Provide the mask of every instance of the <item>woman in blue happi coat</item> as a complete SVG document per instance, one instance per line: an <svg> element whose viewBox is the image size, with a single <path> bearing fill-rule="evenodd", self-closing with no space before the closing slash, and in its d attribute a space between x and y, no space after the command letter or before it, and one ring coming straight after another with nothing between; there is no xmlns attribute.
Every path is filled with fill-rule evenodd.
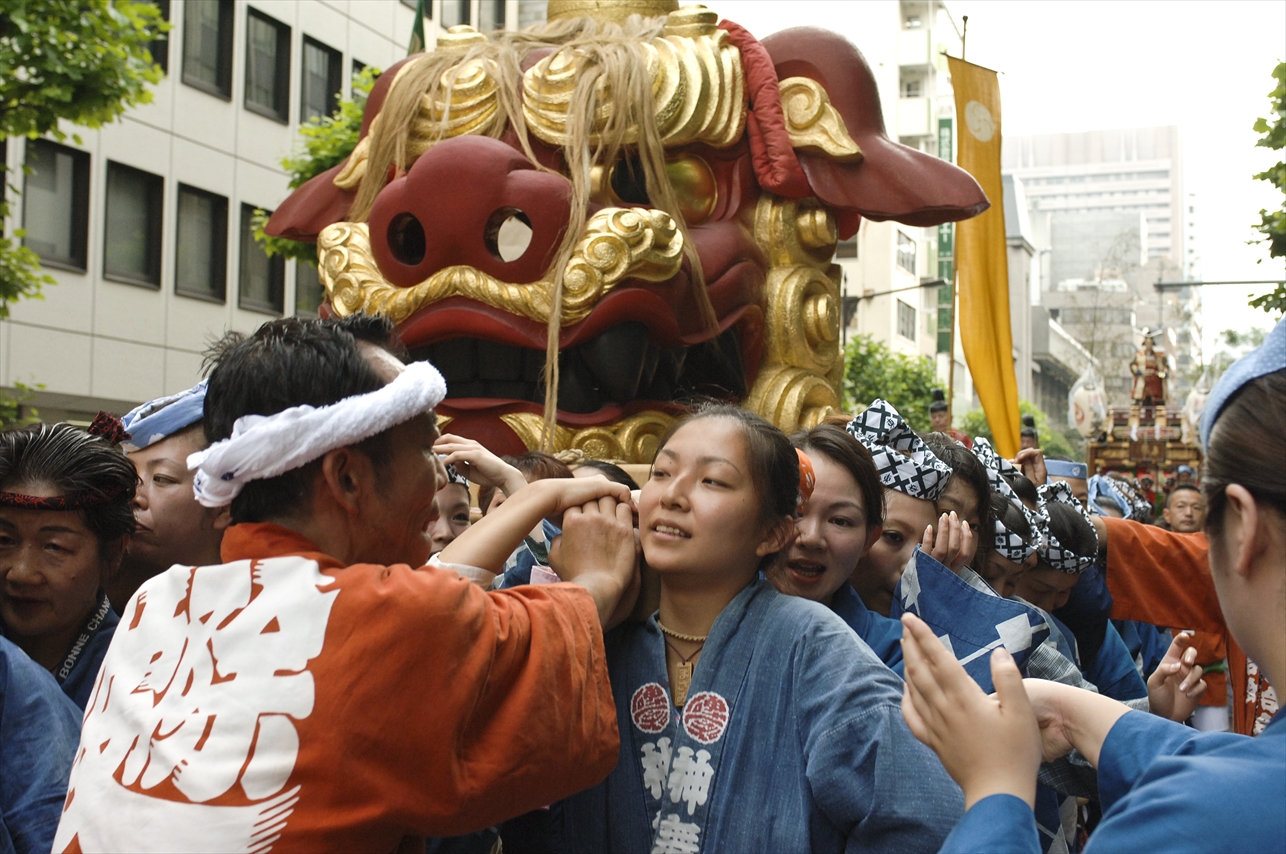
<svg viewBox="0 0 1286 854"><path fill-rule="evenodd" d="M607 781L556 806L556 824L566 851L919 851L935 849L961 808L960 794L932 756L912 738L898 712L902 683L832 611L813 601L779 594L759 573L772 568L795 537L795 517L800 498L799 457L784 435L760 418L737 408L714 406L681 423L662 444L638 501L639 534L646 563L661 576L660 608L643 623L624 623L607 636L606 645L621 734L620 760Z"/></svg>
<svg viewBox="0 0 1286 854"><path fill-rule="evenodd" d="M950 851L1037 851L1038 845L1031 809L1038 762L1074 749L1097 766L1104 818L1090 838L1086 851L1284 851L1286 841L1286 718L1279 710L1258 737L1202 732L1134 711L1104 696L1038 680L1022 680L1001 651L992 657L997 694L985 696L926 627L908 616L904 642L908 683L904 712L917 736L935 748L965 792L969 810L942 849ZM1286 493L1279 473L1286 455L1286 322L1281 322L1261 347L1231 367L1210 395L1201 427L1207 450L1202 488L1207 498L1210 568L1220 605L1233 636L1275 687L1286 679ZM1171 693L1189 693L1200 684L1200 668L1186 665L1165 681ZM1210 802L1209 791L1221 792L1217 805Z"/></svg>

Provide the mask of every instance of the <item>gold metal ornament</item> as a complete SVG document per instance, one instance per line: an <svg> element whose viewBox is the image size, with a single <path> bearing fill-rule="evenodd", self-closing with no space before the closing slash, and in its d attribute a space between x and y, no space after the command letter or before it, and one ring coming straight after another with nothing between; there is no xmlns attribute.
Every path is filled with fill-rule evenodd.
<svg viewBox="0 0 1286 854"><path fill-rule="evenodd" d="M849 134L842 118L832 105L827 92L817 81L806 77L791 77L779 82L779 86L786 127L793 147L818 151L840 162L860 161L862 157L861 149Z"/></svg>
<svg viewBox="0 0 1286 854"><path fill-rule="evenodd" d="M726 31L714 29L712 33L694 36L667 34L652 41L631 43L628 48L642 52L652 86L655 126L662 143L671 147L700 141L717 148L732 146L742 137L748 104L739 52L730 42ZM550 145L565 146L569 141L569 112L576 85L586 75L585 64L591 61L589 53L569 47L547 56L525 72L523 80L523 112L529 131ZM617 106L603 76L597 77L596 110L590 125L589 144L600 143L600 133L610 124ZM638 141L638 127L628 128L619 142L629 145Z"/></svg>
<svg viewBox="0 0 1286 854"><path fill-rule="evenodd" d="M659 447L661 439L674 421L674 417L663 412L648 410L624 418L610 425L575 428L559 425L553 438L553 451L576 450L593 459L622 460L635 463L651 462ZM540 448L544 427L543 417L532 413L513 413L501 416L501 420L515 432L528 448Z"/></svg>
<svg viewBox="0 0 1286 854"><path fill-rule="evenodd" d="M839 347L840 303L839 268L831 263L837 237L834 219L816 198L790 200L764 192L759 199L754 216L754 239L770 262L765 289L765 349L763 362L745 405L787 432L810 428L840 410L839 387L842 371L842 354Z"/></svg>
<svg viewBox="0 0 1286 854"><path fill-rule="evenodd" d="M547 20L551 22L572 18L587 17L606 22L622 23L631 15L637 14L643 17L658 17L667 15L679 9L678 0L549 0L547 7Z"/></svg>
<svg viewBox="0 0 1286 854"><path fill-rule="evenodd" d="M362 312L383 315L398 324L426 306L451 296L463 296L494 307L544 323L549 319L553 281L552 271L531 284L506 283L470 266L448 266L413 287L400 287L386 281L372 255L367 223L338 222L324 228L318 238L319 276L337 316ZM587 223L583 234L563 272L562 325L569 325L584 319L602 297L627 278L664 282L678 273L682 262L683 238L672 218L660 211L641 208L607 208L596 213Z"/></svg>

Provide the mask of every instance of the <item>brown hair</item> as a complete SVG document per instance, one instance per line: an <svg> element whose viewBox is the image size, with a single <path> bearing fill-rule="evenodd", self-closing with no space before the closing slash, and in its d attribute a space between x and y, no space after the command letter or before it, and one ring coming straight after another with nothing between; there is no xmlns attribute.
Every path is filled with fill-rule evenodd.
<svg viewBox="0 0 1286 854"><path fill-rule="evenodd" d="M809 430L797 432L790 437L792 445L810 455L821 454L848 471L857 485L866 514L866 523L869 530L881 525L884 517L884 490L869 450L843 429L833 424L823 423Z"/></svg>
<svg viewBox="0 0 1286 854"><path fill-rule="evenodd" d="M1286 489L1281 476L1282 460L1286 458L1286 368L1248 382L1229 399L1211 430L1201 488L1206 499L1208 510L1206 529L1214 534L1221 532L1227 503L1225 489L1232 484L1239 484L1249 491L1258 504L1270 506L1286 517Z"/></svg>

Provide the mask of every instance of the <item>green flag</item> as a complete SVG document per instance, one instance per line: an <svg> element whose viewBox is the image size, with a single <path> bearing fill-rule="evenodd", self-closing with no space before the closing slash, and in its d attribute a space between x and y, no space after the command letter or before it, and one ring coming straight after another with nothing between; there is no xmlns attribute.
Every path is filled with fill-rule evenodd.
<svg viewBox="0 0 1286 854"><path fill-rule="evenodd" d="M415 20L408 50L408 55L415 54L421 52L425 49L425 34L424 30L425 8L425 4L424 0L418 0L416 9Z"/></svg>

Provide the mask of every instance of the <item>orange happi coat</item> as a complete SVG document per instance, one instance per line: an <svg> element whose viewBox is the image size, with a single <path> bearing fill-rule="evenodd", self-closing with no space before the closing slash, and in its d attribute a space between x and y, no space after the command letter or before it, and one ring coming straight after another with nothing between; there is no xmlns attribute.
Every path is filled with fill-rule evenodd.
<svg viewBox="0 0 1286 854"><path fill-rule="evenodd" d="M104 664L88 711L54 850L223 850L392 851L407 836L446 836L477 830L602 781L617 760L618 732L596 607L583 588L564 583L487 593L447 569L341 564L289 529L269 524L240 524L227 531L220 566L171 569L146 583L128 604Z"/></svg>

